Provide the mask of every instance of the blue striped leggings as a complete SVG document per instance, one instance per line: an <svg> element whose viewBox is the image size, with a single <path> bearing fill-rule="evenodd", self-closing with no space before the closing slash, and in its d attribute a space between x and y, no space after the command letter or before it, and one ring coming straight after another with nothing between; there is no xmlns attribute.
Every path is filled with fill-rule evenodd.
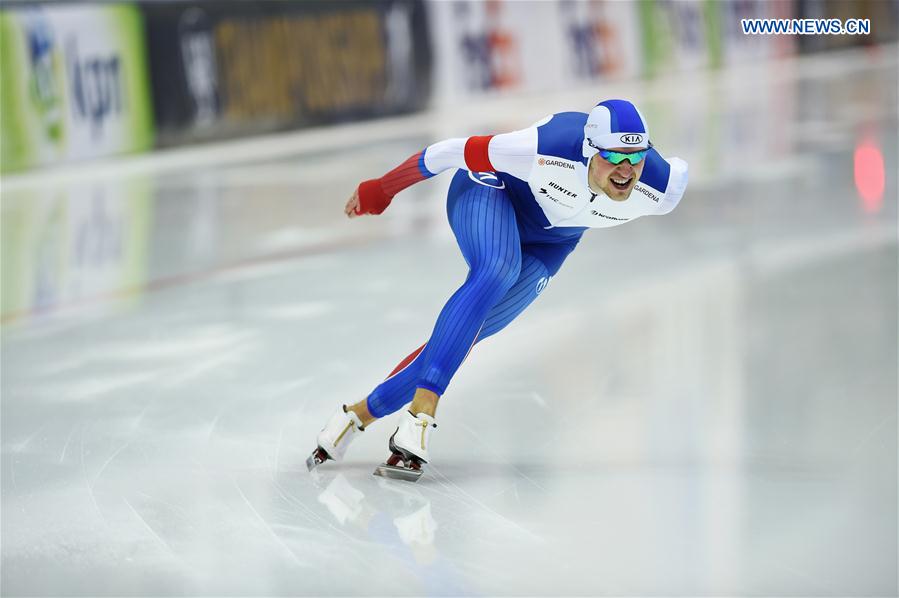
<svg viewBox="0 0 899 598"><path fill-rule="evenodd" d="M463 255L470 269L465 282L450 298L441 311L429 340L417 354L413 353L384 381L373 390L366 400L370 414L380 418L396 411L412 400L416 388L423 388L441 395L474 344L500 331L533 302L577 243L577 239L554 244L523 245L513 204L505 190L468 180L466 171L457 174L450 189L447 207L449 221Z"/></svg>

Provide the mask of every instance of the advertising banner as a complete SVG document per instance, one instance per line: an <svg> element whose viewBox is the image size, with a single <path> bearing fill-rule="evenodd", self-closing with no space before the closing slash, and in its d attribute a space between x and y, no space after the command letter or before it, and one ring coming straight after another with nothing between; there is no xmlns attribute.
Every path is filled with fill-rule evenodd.
<svg viewBox="0 0 899 598"><path fill-rule="evenodd" d="M139 289L147 278L149 233L152 225L153 189L149 175L96 181L44 185L4 192L2 210L2 317L4 323L109 294Z"/></svg>
<svg viewBox="0 0 899 598"><path fill-rule="evenodd" d="M899 0L873 0L850 2L838 0L796 0L796 17L803 19L839 19L843 21L850 19L867 19L870 24L870 33L865 35L804 35L798 40L801 52L811 52L856 46L895 42L899 37Z"/></svg>
<svg viewBox="0 0 899 598"><path fill-rule="evenodd" d="M599 0L565 0L557 2L523 2L496 0L457 0L428 4L435 48L436 78L436 99L449 103L460 97L493 93L552 91L605 78L636 76L640 67L639 23L634 7L628 3Z"/></svg>
<svg viewBox="0 0 899 598"><path fill-rule="evenodd" d="M707 18L710 25L710 39L719 40L714 43L720 48L722 57L712 56L711 66L729 65L781 58L796 52L797 36L773 35L768 36L744 35L741 24L742 19L795 19L795 2L791 0L744 0L740 2L720 2L706 4Z"/></svg>
<svg viewBox="0 0 899 598"><path fill-rule="evenodd" d="M639 13L642 28L641 37L644 61L642 74L651 77L663 74L667 71L681 71L716 66L721 63L720 41L715 34L717 30L711 26L713 20L709 18L709 11L718 10L706 2L689 2L666 0L646 0L634 4Z"/></svg>
<svg viewBox="0 0 899 598"><path fill-rule="evenodd" d="M795 39L790 36L759 36L745 35L741 28L741 19L792 18L794 4L793 0L747 0L724 2L698 2L690 0L644 0L634 5L639 11L642 30L641 36L644 60L642 74L649 77L697 69L718 68L727 65L781 57L795 52Z"/></svg>
<svg viewBox="0 0 899 598"><path fill-rule="evenodd" d="M3 87L0 96L0 170L7 172L60 162L149 149L153 143L153 124L146 68L143 32L139 11L132 5L36 5L0 10L0 64L3 74Z"/></svg>
<svg viewBox="0 0 899 598"><path fill-rule="evenodd" d="M511 0L455 0L428 4L435 51L435 99L445 103L476 95L562 90L594 82L721 67L728 64L780 57L795 52L795 39L788 36L747 36L741 32L740 18L792 18L795 4L792 0L746 0L727 2L688 0L642 0L636 3L611 0L561 0L557 2L523 2Z"/></svg>
<svg viewBox="0 0 899 598"><path fill-rule="evenodd" d="M430 52L424 4L420 1L380 0L368 2L359 1L286 3L171 2L142 4L146 23L156 119L161 145L273 131L407 112L424 107L430 96Z"/></svg>

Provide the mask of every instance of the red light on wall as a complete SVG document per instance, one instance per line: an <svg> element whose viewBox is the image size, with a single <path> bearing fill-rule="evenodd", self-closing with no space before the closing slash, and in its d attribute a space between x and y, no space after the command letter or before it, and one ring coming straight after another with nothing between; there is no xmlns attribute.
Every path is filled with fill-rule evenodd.
<svg viewBox="0 0 899 598"><path fill-rule="evenodd" d="M867 213L878 213L882 207L885 184L884 160L880 148L870 141L863 141L857 145L854 154L854 177L856 188L861 200L863 210Z"/></svg>

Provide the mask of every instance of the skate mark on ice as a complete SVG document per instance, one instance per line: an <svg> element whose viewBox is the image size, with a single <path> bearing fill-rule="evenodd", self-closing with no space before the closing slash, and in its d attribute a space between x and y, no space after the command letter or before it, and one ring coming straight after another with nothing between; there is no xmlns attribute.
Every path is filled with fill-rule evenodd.
<svg viewBox="0 0 899 598"><path fill-rule="evenodd" d="M86 471L84 445L84 431L87 426L83 426L81 430L80 441L80 463L83 479L88 488L91 500L98 514L103 522L108 526L109 524L98 504L93 488L93 486ZM95 422L92 422L88 425L91 425Z"/></svg>
<svg viewBox="0 0 899 598"><path fill-rule="evenodd" d="M139 512L134 507L124 495L122 499L149 532L162 546L169 555L173 557L178 557L174 551L168 544L153 528Z"/></svg>
<svg viewBox="0 0 899 598"><path fill-rule="evenodd" d="M852 452L853 457L857 457L867 444L868 444L881 433L887 424L895 424L896 418L896 414L890 414L889 416L882 419L875 425L871 427L869 431L863 435L856 445ZM896 430L894 425L889 429Z"/></svg>
<svg viewBox="0 0 899 598"><path fill-rule="evenodd" d="M271 527L249 500L241 488L237 480L232 480L235 487L243 500L257 518L279 546L283 549L294 563L301 568L309 568L309 566L300 561L295 553Z"/></svg>
<svg viewBox="0 0 899 598"><path fill-rule="evenodd" d="M22 452L31 442L47 425L46 421L45 423L41 425L24 440L17 444L12 447L12 451L14 454L18 454Z"/></svg>
<svg viewBox="0 0 899 598"><path fill-rule="evenodd" d="M11 466L10 470L11 480L14 491L18 492L16 473L16 457L12 455L11 460Z"/></svg>
<svg viewBox="0 0 899 598"><path fill-rule="evenodd" d="M107 459L106 460L95 475L92 482L90 484L92 488L95 485L106 468L121 452L131 444L131 440L128 440Z"/></svg>
<svg viewBox="0 0 899 598"><path fill-rule="evenodd" d="M246 339L246 333L232 346L224 350L221 354L201 360L188 367L177 368L166 382L162 383L163 387L169 390L177 389L190 381L201 377L208 372L220 369L229 365L239 365L242 359L256 348L256 343Z"/></svg>
<svg viewBox="0 0 899 598"><path fill-rule="evenodd" d="M134 434L139 428L146 414L149 410L151 406L155 403L157 397L152 397L146 404L138 415L138 417L132 422L131 427L130 433L133 437Z"/></svg>
<svg viewBox="0 0 899 598"><path fill-rule="evenodd" d="M17 477L16 472L18 460L17 457L27 446L31 441L47 424L43 424L23 441L12 447L11 464L11 479L14 490L18 490L17 483Z"/></svg>
<svg viewBox="0 0 899 598"><path fill-rule="evenodd" d="M348 534L338 527L334 525L331 521L314 512L314 510L305 505L302 500L284 490L283 486L275 482L275 489L287 502L295 507L311 521L319 524L319 527L334 531L343 536L348 540L353 540L352 536Z"/></svg>
<svg viewBox="0 0 899 598"><path fill-rule="evenodd" d="M504 516L480 501L435 468L430 464L429 470L444 480L443 484L456 489L461 494L468 498L471 502L479 507L484 511L490 514L495 518L518 530L531 539L540 543L545 542L543 538Z"/></svg>
<svg viewBox="0 0 899 598"><path fill-rule="evenodd" d="M210 445L211 441L218 423L223 414L230 408L233 401L229 401L227 404L220 406L216 414L210 423L206 436L206 443L207 449Z"/></svg>
<svg viewBox="0 0 899 598"><path fill-rule="evenodd" d="M273 483L275 481L278 470L280 459L280 455L283 442L284 431L287 425L281 427L279 434L278 440L275 453L273 466L271 470L271 475Z"/></svg>
<svg viewBox="0 0 899 598"><path fill-rule="evenodd" d="M359 543L358 539L347 533L341 528L336 526L329 520L320 516L307 506L297 497L285 490L279 483L275 482L273 487L276 491L286 502L299 510L301 514L305 515L307 519L313 522L318 522L320 532L330 531L335 532L352 544ZM361 570L364 569L377 573L374 567L365 559L355 551L350 551L352 552L339 555L344 560L351 558L355 561L355 566ZM321 550L313 549L312 552L314 557L322 557ZM307 528L303 530L308 533L309 529ZM297 529L296 525L290 529Z"/></svg>

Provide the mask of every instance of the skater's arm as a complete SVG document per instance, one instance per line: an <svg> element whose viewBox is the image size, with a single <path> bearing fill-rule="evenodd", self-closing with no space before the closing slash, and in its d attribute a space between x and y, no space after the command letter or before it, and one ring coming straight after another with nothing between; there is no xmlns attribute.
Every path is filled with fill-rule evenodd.
<svg viewBox="0 0 899 598"><path fill-rule="evenodd" d="M395 195L407 187L449 169L463 168L476 172L505 172L522 179L526 178L533 164L537 149L537 128L531 128L499 135L448 139L434 144L411 156L399 166L378 179L367 180L360 184L346 205L345 211L349 217L364 214L380 214L387 208Z"/></svg>

